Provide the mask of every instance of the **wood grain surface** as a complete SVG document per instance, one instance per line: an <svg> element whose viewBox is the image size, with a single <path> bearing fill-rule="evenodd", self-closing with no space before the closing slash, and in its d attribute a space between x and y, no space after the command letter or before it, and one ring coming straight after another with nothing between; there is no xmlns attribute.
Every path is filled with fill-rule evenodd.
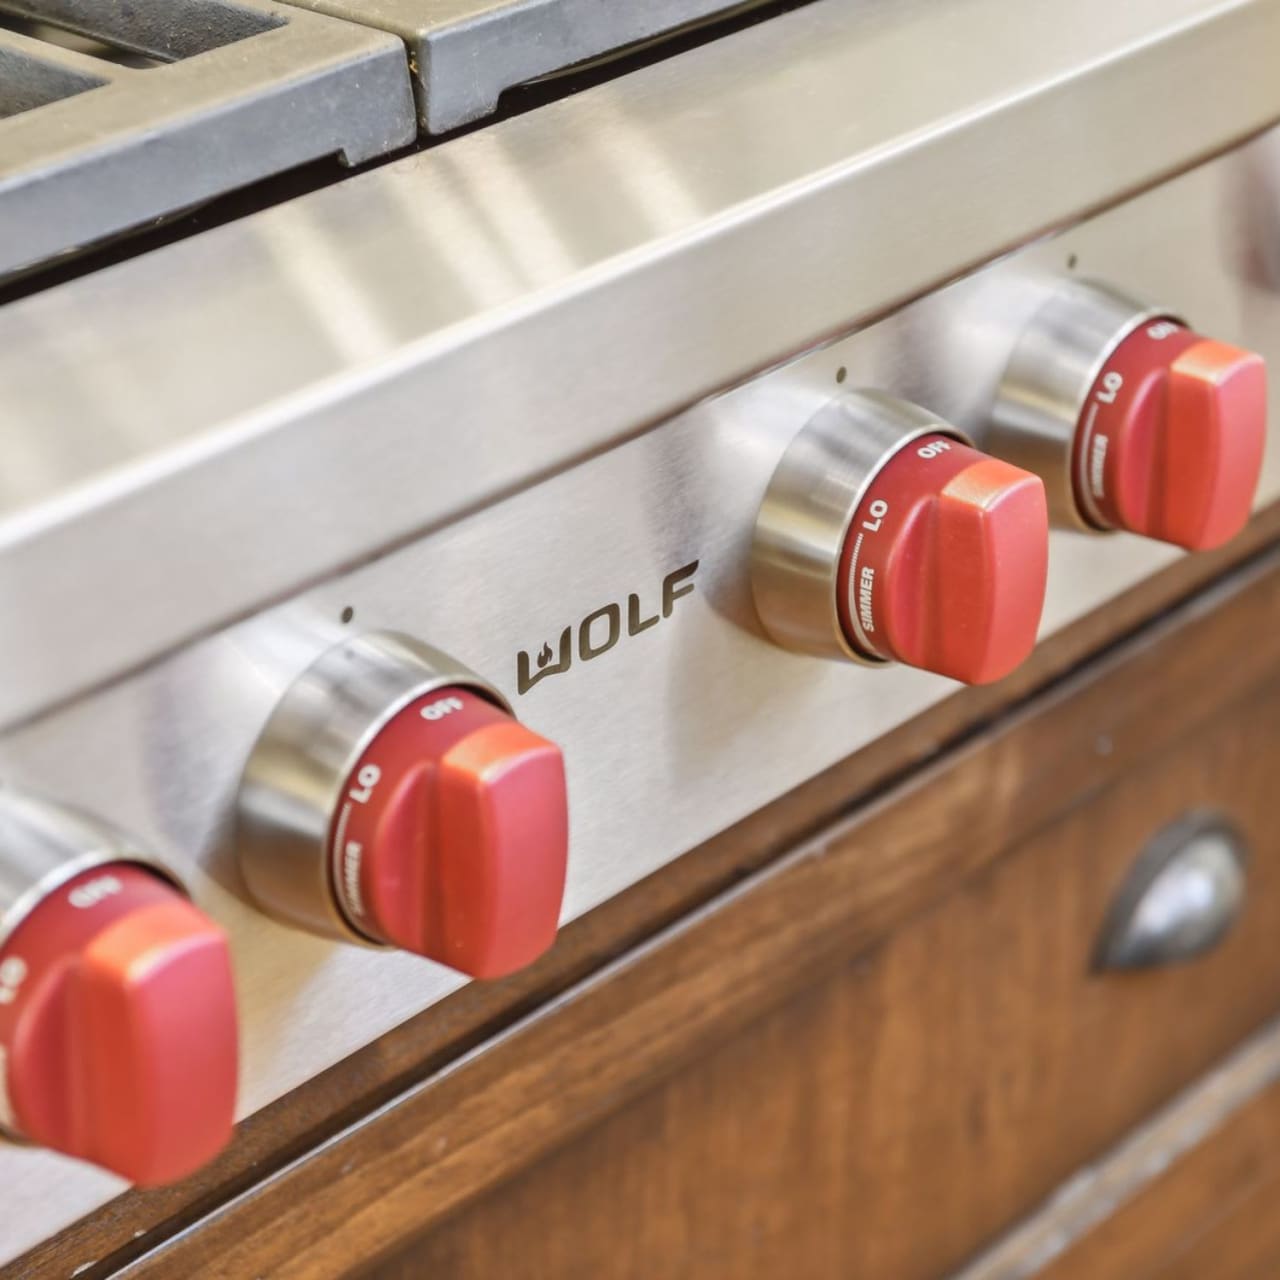
<svg viewBox="0 0 1280 1280"><path fill-rule="evenodd" d="M1130 1202L1041 1273L1042 1280L1267 1280L1280 1275L1280 1087L1278 1083L1254 1099Z"/></svg>
<svg viewBox="0 0 1280 1280"><path fill-rule="evenodd" d="M1251 1200L1260 1185L1269 1181L1265 1162L1257 1163L1258 1141L1275 1137L1266 1101L1280 1086L1280 1018L1274 1018L1159 1111L1128 1132L1118 1144L1076 1171L1031 1213L949 1278L953 1280L1098 1280L1151 1276L1224 1218L1232 1216L1237 1203ZM1257 1121L1257 1129L1241 1127L1241 1120Z"/></svg>

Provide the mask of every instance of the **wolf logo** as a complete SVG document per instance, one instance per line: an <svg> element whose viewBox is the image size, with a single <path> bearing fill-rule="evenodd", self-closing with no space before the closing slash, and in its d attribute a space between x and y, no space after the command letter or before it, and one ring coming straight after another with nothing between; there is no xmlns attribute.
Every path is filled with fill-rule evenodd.
<svg viewBox="0 0 1280 1280"><path fill-rule="evenodd" d="M518 692L522 696L546 677L567 672L572 664L572 627L565 627L560 636L558 660L553 663L554 654L550 644L544 643L536 658L537 671L532 671L530 655L522 649L518 654L517 673Z"/></svg>
<svg viewBox="0 0 1280 1280"><path fill-rule="evenodd" d="M576 629L578 637L578 657L581 662L589 662L609 651L618 643L622 634L622 609L618 603L610 603L586 615L576 626L567 626L561 632L557 651L546 641L534 658L524 649L517 654L517 686L519 695L524 695L547 677L568 672L573 662L573 637ZM662 580L661 613L644 618L640 596L633 592L627 597L626 634L633 637L671 616L676 600L693 592L694 586L691 580L700 565L696 560L670 573ZM608 626L603 640L596 623L603 619Z"/></svg>

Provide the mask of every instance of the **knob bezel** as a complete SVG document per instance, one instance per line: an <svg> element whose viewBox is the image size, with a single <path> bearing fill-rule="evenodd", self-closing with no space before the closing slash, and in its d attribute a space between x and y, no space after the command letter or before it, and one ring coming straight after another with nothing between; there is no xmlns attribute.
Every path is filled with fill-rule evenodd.
<svg viewBox="0 0 1280 1280"><path fill-rule="evenodd" d="M943 435L969 447L974 443L965 433L920 406L871 388L846 391L823 406L791 441L772 475L755 522L750 564L752 591L759 620L771 640L787 650L879 668L893 664L892 660L855 648L841 625L838 601L840 558L856 512L875 478L903 448L924 435Z"/></svg>
<svg viewBox="0 0 1280 1280"><path fill-rule="evenodd" d="M1071 279L1060 283L1019 335L998 387L982 442L987 451L1043 478L1053 526L1095 533L1115 531L1100 514L1091 500L1086 476L1076 474L1075 437L1091 388L1118 347L1140 326L1160 319L1185 324L1173 311L1144 304L1101 282Z"/></svg>
<svg viewBox="0 0 1280 1280"><path fill-rule="evenodd" d="M98 866L119 863L135 864L155 874L189 899L190 891L173 869L141 849L129 835L111 824L70 807L15 788L0 786L0 949L30 912L63 884Z"/></svg>
<svg viewBox="0 0 1280 1280"><path fill-rule="evenodd" d="M464 687L511 713L509 701L489 682L437 649L399 632L379 631L356 636L324 652L294 680L276 706L253 747L242 774L236 808L236 844L240 869L253 900L276 919L327 938L384 950L390 945L361 931L345 914L332 884L327 854L330 829L351 771L383 728L413 701L444 687Z"/></svg>

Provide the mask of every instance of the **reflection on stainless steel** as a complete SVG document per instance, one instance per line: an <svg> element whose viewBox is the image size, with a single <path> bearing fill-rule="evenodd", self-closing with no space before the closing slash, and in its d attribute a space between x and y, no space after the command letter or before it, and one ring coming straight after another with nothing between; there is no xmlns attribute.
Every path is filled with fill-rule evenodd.
<svg viewBox="0 0 1280 1280"><path fill-rule="evenodd" d="M1249 149L1247 161L1241 165L1237 175L1239 189L1237 200L1247 221L1238 249L1239 257L1238 269L1261 288L1272 290L1280 289L1280 133L1272 132Z"/></svg>
<svg viewBox="0 0 1280 1280"><path fill-rule="evenodd" d="M133 839L107 824L66 807L7 788L0 788L0 944L4 943L26 914L52 891L85 870L104 863L125 861L142 864L182 888L172 871L139 848Z"/></svg>
<svg viewBox="0 0 1280 1280"><path fill-rule="evenodd" d="M1171 314L1129 299L1105 285L1089 281L1064 281L1032 318L1018 340L995 397L986 439L991 451L1044 477L1053 523L1068 528L1104 527L1102 517L1088 518L1078 504L1089 501L1089 486L1070 474L1077 424L1094 379L1121 340L1144 320Z"/></svg>
<svg viewBox="0 0 1280 1280"><path fill-rule="evenodd" d="M8 603L0 637L0 724L11 724L328 575L554 473L789 355L855 326L987 258L1187 164L1280 116L1280 89L1270 53L1280 38L1280 0L1083 0L1068 10L1053 0L905 0L891 5L823 0L636 73L285 205L0 310L0 597ZM1125 146L1096 142L1124 119ZM902 66L930 67L902 93ZM1213 95L1186 94L1186 83L1215 84ZM87 583L110 583L110 608ZM648 200L625 198L643 180ZM939 397L911 397L945 413Z"/></svg>
<svg viewBox="0 0 1280 1280"><path fill-rule="evenodd" d="M840 622L837 599L840 558L849 527L864 493L888 460L909 441L930 433L948 434L967 443L963 435L925 409L873 390L844 393L821 408L792 441L770 480L755 523L750 569L754 600L764 629L780 645L799 652L851 660L873 666L884 665L869 643L858 649L849 641Z"/></svg>
<svg viewBox="0 0 1280 1280"><path fill-rule="evenodd" d="M1242 839L1229 821L1217 814L1197 812L1161 831L1143 851L1119 892L1099 940L1095 965L1104 971L1148 968L1192 960L1217 945L1228 933L1245 905L1247 855Z"/></svg>

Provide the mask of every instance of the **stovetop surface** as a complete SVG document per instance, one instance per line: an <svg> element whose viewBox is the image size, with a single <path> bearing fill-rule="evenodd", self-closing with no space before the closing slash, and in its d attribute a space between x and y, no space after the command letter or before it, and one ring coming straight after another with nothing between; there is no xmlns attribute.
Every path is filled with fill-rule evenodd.
<svg viewBox="0 0 1280 1280"><path fill-rule="evenodd" d="M128 5L104 5L94 0L0 0L0 280L15 278L119 236L173 218L212 200L322 161L355 167L415 144L421 132L437 134L491 115L504 91L598 61L729 14L759 7L765 0L648 0L643 4L616 4L590 0L380 0L140 0Z"/></svg>

